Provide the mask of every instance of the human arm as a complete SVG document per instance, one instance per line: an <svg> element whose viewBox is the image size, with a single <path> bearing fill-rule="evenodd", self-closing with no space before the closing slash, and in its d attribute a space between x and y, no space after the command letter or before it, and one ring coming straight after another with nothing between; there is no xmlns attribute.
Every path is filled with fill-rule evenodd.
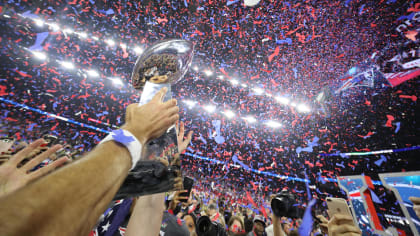
<svg viewBox="0 0 420 236"><path fill-rule="evenodd" d="M159 193L157 194L149 195L138 197L136 202L126 230L126 236L147 235L159 235L160 230L162 221L163 213L165 209L164 200L165 202L165 193ZM174 187L178 189L182 187L182 178L178 177L175 181L176 183Z"/></svg>
<svg viewBox="0 0 420 236"><path fill-rule="evenodd" d="M125 147L113 142L106 142L99 145L93 150L82 158L65 167L30 184L26 187L6 196L0 198L0 235L87 235L106 208L125 178L129 169L132 165L130 153ZM126 114L126 122L123 128L131 132L143 145L149 140L159 136L179 119L175 100L170 100L164 103L161 102L166 90L160 90L151 101L141 107L136 104L128 106Z"/></svg>

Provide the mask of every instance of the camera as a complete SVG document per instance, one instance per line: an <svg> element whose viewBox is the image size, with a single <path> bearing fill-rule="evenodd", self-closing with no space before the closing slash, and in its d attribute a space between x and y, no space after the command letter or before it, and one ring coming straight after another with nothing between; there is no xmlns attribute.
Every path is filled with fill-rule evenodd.
<svg viewBox="0 0 420 236"><path fill-rule="evenodd" d="M212 222L208 216L201 216L197 221L197 223L196 232L198 236L225 236L227 235L225 230L222 225L216 222Z"/></svg>
<svg viewBox="0 0 420 236"><path fill-rule="evenodd" d="M278 217L297 218L299 217L299 210L297 206L297 203L295 195L290 193L286 190L284 190L277 194L276 197L271 200L271 207L274 214Z"/></svg>

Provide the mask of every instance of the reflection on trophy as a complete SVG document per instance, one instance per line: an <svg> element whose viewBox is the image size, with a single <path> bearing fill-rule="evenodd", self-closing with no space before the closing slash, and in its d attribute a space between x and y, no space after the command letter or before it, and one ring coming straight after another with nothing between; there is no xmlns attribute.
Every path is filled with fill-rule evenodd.
<svg viewBox="0 0 420 236"><path fill-rule="evenodd" d="M191 64L194 46L190 41L176 39L161 41L148 48L137 60L132 75L132 83L134 88L138 90L142 89L140 102L140 106L150 101L159 90L164 87L168 89L163 101L166 101L172 98L171 89L171 85L182 79ZM126 179L117 194L116 199L133 196L137 196L169 191L173 189L174 179L180 171L180 162L173 157L178 151L176 128L172 126L160 137L150 141L144 145L140 160L137 164L134 169L130 171ZM170 166L166 166L159 161L165 159Z"/></svg>

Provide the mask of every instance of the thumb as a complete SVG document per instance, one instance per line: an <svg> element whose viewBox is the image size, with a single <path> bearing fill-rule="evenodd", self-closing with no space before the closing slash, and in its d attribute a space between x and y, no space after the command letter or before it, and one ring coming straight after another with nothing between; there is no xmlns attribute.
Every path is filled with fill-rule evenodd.
<svg viewBox="0 0 420 236"><path fill-rule="evenodd" d="M165 87L163 87L160 91L155 94L151 101L152 102L157 103L161 103L163 99L163 98L167 92L167 88Z"/></svg>

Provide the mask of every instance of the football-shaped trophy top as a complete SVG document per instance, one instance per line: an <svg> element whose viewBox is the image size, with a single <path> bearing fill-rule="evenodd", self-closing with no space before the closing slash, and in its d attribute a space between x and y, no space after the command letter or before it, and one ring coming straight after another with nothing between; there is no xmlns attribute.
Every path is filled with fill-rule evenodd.
<svg viewBox="0 0 420 236"><path fill-rule="evenodd" d="M173 84L182 79L189 67L191 63L193 55L194 45L189 41L178 39L172 39L157 42L151 46L137 59L131 78L132 84L135 89L139 90L144 88L146 82L149 82L157 84L161 84L166 83Z"/></svg>

